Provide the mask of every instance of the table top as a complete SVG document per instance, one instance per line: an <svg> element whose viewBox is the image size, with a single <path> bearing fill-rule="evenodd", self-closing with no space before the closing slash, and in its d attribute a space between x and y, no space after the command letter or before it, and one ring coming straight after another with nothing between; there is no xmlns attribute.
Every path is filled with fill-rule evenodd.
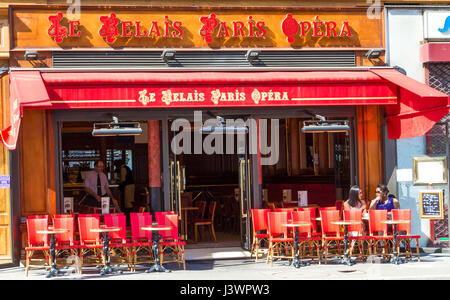
<svg viewBox="0 0 450 300"><path fill-rule="evenodd" d="M282 224L282 226L289 227L304 227L312 225L309 223L289 223L287 224Z"/></svg>
<svg viewBox="0 0 450 300"><path fill-rule="evenodd" d="M341 225L357 225L362 223L360 221L350 220L348 221L337 221L331 222L332 224Z"/></svg>
<svg viewBox="0 0 450 300"><path fill-rule="evenodd" d="M181 210L197 210L200 208L196 207L182 207Z"/></svg>
<svg viewBox="0 0 450 300"><path fill-rule="evenodd" d="M116 227L106 227L102 228L98 228L92 229L89 231L94 232L100 232L98 233L107 232L114 232L122 230L122 228Z"/></svg>
<svg viewBox="0 0 450 300"><path fill-rule="evenodd" d="M386 220L381 222L384 222L382 223L389 224L406 224L412 222L408 220Z"/></svg>
<svg viewBox="0 0 450 300"><path fill-rule="evenodd" d="M169 226L147 226L145 227L141 227L142 230L151 231L167 230L171 230L173 228Z"/></svg>
<svg viewBox="0 0 450 300"><path fill-rule="evenodd" d="M50 228L46 230L38 230L37 233L40 234L54 234L65 233L69 231L69 229L50 229Z"/></svg>

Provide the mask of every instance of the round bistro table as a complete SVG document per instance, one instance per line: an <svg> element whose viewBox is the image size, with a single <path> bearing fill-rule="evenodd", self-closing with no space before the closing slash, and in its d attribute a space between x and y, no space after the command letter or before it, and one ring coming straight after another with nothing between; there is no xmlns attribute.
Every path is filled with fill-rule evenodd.
<svg viewBox="0 0 450 300"><path fill-rule="evenodd" d="M192 211L199 210L199 208L197 207L182 207L181 209L183 213L183 227L184 231L183 236L184 240L188 241L188 232L187 223L188 225L187 219L187 215L188 211Z"/></svg>
<svg viewBox="0 0 450 300"><path fill-rule="evenodd" d="M344 233L344 257L341 261L342 264L346 264L349 266L353 265L349 257L348 240L348 226L351 225L357 225L362 223L359 221L354 221L350 220L348 221L337 221L331 222L331 224L340 225L344 225L345 228Z"/></svg>
<svg viewBox="0 0 450 300"><path fill-rule="evenodd" d="M298 228L301 227L311 226L311 224L309 223L290 223L286 224L282 224L282 226L288 227L295 228L294 242L295 258L293 261L293 263L294 267L299 268L301 267L299 266L307 266L308 264L303 263L299 258L299 247L298 243L299 239L299 232Z"/></svg>
<svg viewBox="0 0 450 300"><path fill-rule="evenodd" d="M397 226L399 224L407 224L411 222L408 220L386 220L381 222L393 225L393 237L394 243L393 256L391 259L391 263L398 265L398 264L407 262L406 261L406 260L398 256L397 248L398 242L397 235L398 237Z"/></svg>
<svg viewBox="0 0 450 300"><path fill-rule="evenodd" d="M56 268L56 244L57 240L55 236L57 234L66 233L70 230L66 229L55 229L51 227L46 230L41 230L35 231L39 234L46 234L51 235L50 243L50 247L51 265L51 269L47 272L46 277L47 278L61 274L60 270Z"/></svg>
<svg viewBox="0 0 450 300"><path fill-rule="evenodd" d="M114 273L122 274L122 270L118 270L115 268L110 266L110 258L109 243L111 239L111 237L107 234L110 232L116 232L122 230L122 228L116 227L102 227L98 228L92 229L89 231L94 232L103 233L102 239L104 256L105 256L105 265L100 271L100 275L104 275Z"/></svg>
<svg viewBox="0 0 450 300"><path fill-rule="evenodd" d="M148 231L152 231L152 240L153 244L152 246L152 250L154 257L154 265L149 269L145 271L146 273L159 272L172 272L163 266L160 264L159 253L159 242L162 237L162 236L159 232L159 231L163 230L170 230L173 228L170 226L161 226L153 225L151 226L141 227L142 230Z"/></svg>

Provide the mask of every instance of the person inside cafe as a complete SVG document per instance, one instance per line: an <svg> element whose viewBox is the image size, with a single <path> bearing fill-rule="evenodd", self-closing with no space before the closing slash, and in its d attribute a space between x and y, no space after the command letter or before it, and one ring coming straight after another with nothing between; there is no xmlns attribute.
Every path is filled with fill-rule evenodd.
<svg viewBox="0 0 450 300"><path fill-rule="evenodd" d="M362 199L363 193L359 186L355 185L350 188L349 194L349 198L348 200L344 202L344 209L346 210L355 209L359 209L363 212L362 213L366 212L367 208L366 202Z"/></svg>
<svg viewBox="0 0 450 300"><path fill-rule="evenodd" d="M120 186L121 195L123 195L125 210L129 211L130 213L133 209L133 205L135 192L135 185L133 177L132 171L125 163L124 165L122 161L119 161L120 165L120 183L119 188Z"/></svg>
<svg viewBox="0 0 450 300"><path fill-rule="evenodd" d="M111 200L113 204L116 208L117 212L121 212L118 202L113 195L109 187L108 180L105 173L103 172L104 168L104 161L96 161L95 165L93 170L89 171L86 175L84 183L84 188L87 194L83 204L87 206L94 207L101 207L101 198L108 196Z"/></svg>
<svg viewBox="0 0 450 300"><path fill-rule="evenodd" d="M376 196L371 202L369 209L371 210L376 209L380 210L383 209L387 210L389 212L393 209L398 209L400 208L399 201L396 199L394 195L390 194L388 194L389 192L387 186L383 184L379 184L376 188Z"/></svg>

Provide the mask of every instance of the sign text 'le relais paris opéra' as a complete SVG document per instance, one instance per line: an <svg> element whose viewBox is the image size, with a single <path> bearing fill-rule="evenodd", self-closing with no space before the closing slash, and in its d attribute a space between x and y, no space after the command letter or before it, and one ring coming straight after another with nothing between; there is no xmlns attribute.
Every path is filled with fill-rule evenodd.
<svg viewBox="0 0 450 300"><path fill-rule="evenodd" d="M142 21L136 20L119 20L114 12L108 15L99 17L99 27L98 34L102 37L110 44L114 43L117 38L129 37L146 38L157 38L161 37L172 38L183 38L183 22L179 20L172 21L169 16L165 16L163 22L153 21L144 25ZM207 43L211 43L214 38L228 38L232 37L253 38L264 38L268 32L264 20L255 20L251 15L245 20L237 20L229 22L220 21L213 12L209 16L200 16L198 26L198 34L204 38ZM289 43L293 43L295 37L305 37L308 33L313 37L352 37L352 32L348 21L335 22L331 20L327 21L321 20L318 15L312 20L298 20L291 14L287 14L280 24L280 30L286 37ZM81 37L83 33L82 26L80 20L70 20L67 22L62 22L65 16L61 13L49 16L50 26L48 29L48 35L52 37L56 43L62 43L65 38L70 37Z"/></svg>

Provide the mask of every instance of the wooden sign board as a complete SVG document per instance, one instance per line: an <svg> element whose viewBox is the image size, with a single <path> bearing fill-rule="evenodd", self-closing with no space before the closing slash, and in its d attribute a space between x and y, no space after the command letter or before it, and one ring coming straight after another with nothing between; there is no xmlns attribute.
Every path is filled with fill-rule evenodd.
<svg viewBox="0 0 450 300"><path fill-rule="evenodd" d="M205 48L211 49L232 48L286 48L290 49L305 48L383 48L382 24L379 19L368 19L367 8L328 9L306 8L289 9L284 7L264 8L249 7L240 9L211 8L171 8L167 6L141 9L135 8L106 7L102 8L84 7L79 16L68 14L66 7L29 7L14 6L11 11L12 43L11 48L16 50L33 48L62 50L69 49L89 49L93 48L112 49L139 48L170 48L174 49Z"/></svg>
<svg viewBox="0 0 450 300"><path fill-rule="evenodd" d="M444 219L443 190L423 190L419 192L420 219Z"/></svg>

